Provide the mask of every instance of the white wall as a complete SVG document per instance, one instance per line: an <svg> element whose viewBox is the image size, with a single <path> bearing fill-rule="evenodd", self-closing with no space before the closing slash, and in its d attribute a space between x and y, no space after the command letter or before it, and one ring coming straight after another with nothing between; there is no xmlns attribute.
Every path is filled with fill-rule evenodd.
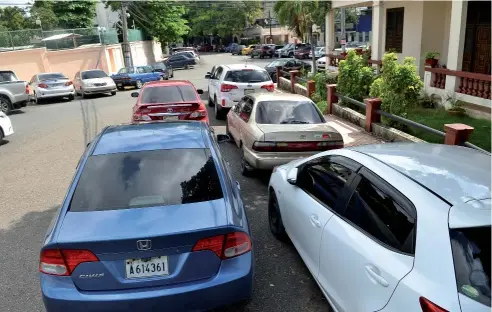
<svg viewBox="0 0 492 312"><path fill-rule="evenodd" d="M416 59L420 64L420 76L423 77L424 73L424 64L425 62L424 57L427 52L438 52L441 56L441 63L445 62L447 55L447 46L449 34L449 26L445 28L447 21L449 24L450 14L451 16L450 10L451 8L450 3L442 1L423 1L423 21L422 28L423 30L421 44L420 59ZM449 10L445 10L448 5Z"/></svg>

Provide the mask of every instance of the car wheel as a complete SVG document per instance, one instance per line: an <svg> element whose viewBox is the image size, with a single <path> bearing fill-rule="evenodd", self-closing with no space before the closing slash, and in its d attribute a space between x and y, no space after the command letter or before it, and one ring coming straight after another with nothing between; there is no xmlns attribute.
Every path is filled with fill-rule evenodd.
<svg viewBox="0 0 492 312"><path fill-rule="evenodd" d="M117 86L119 87L116 88L120 91L124 91L124 87Z"/></svg>
<svg viewBox="0 0 492 312"><path fill-rule="evenodd" d="M81 96L83 99L87 98L87 96L83 91L81 87L80 92Z"/></svg>
<svg viewBox="0 0 492 312"><path fill-rule="evenodd" d="M174 78L174 72L175 71L171 70L170 78Z"/></svg>
<svg viewBox="0 0 492 312"><path fill-rule="evenodd" d="M12 110L12 106L10 101L7 97L3 96L0 96L0 111L8 115L11 111Z"/></svg>
<svg viewBox="0 0 492 312"><path fill-rule="evenodd" d="M187 63L184 67L184 69L187 69L185 70L189 69L189 65Z"/></svg>
<svg viewBox="0 0 492 312"><path fill-rule="evenodd" d="M116 91L111 91L111 95L113 96L116 95Z"/></svg>
<svg viewBox="0 0 492 312"><path fill-rule="evenodd" d="M214 106L214 102L211 98L210 96L210 92L208 89L208 106L210 107Z"/></svg>
<svg viewBox="0 0 492 312"><path fill-rule="evenodd" d="M271 232L277 239L281 240L285 240L287 236L283 224L279 207L277 199L275 193L272 189L270 192L268 207L268 213L269 227Z"/></svg>
<svg viewBox="0 0 492 312"><path fill-rule="evenodd" d="M216 96L214 96L214 107L215 117L217 120L221 120L222 118L222 113L219 108L219 105L218 105Z"/></svg>
<svg viewBox="0 0 492 312"><path fill-rule="evenodd" d="M241 147L241 174L246 177L248 177L252 176L254 169L246 160L244 156L244 147Z"/></svg>
<svg viewBox="0 0 492 312"><path fill-rule="evenodd" d="M136 83L136 87L137 89L141 89L143 85L142 81L141 80L137 80Z"/></svg>
<svg viewBox="0 0 492 312"><path fill-rule="evenodd" d="M293 52L290 52L288 55L289 58L292 58L294 56Z"/></svg>
<svg viewBox="0 0 492 312"><path fill-rule="evenodd" d="M0 127L0 144L3 143L4 137L5 137L2 129Z"/></svg>
<svg viewBox="0 0 492 312"><path fill-rule="evenodd" d="M276 73L273 73L271 77L272 81L275 83L277 83Z"/></svg>
<svg viewBox="0 0 492 312"><path fill-rule="evenodd" d="M75 98L76 97L72 94L71 93L68 97L69 101L73 101Z"/></svg>

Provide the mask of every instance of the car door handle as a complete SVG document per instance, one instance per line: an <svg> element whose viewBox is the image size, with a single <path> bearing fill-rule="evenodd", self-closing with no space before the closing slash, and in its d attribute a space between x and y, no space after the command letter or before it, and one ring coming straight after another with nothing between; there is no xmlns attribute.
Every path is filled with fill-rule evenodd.
<svg viewBox="0 0 492 312"><path fill-rule="evenodd" d="M376 283L377 283L383 286L383 287L387 287L390 285L389 284L386 279L381 276L381 273L379 269L371 265L367 265L366 264L365 269L370 279Z"/></svg>
<svg viewBox="0 0 492 312"><path fill-rule="evenodd" d="M310 218L311 223L315 226L317 227L321 227L321 222L319 221L317 216L315 215L311 215Z"/></svg>

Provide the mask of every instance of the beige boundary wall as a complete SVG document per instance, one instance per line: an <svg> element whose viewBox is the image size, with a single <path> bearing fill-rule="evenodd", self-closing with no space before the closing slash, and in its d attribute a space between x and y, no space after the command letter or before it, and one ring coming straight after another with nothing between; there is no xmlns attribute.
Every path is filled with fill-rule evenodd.
<svg viewBox="0 0 492 312"><path fill-rule="evenodd" d="M43 48L2 52L0 54L0 70L13 70L19 79L29 81L33 75L43 72L63 72L68 78L72 79L78 71L88 69L101 69L109 74L117 72L120 68L124 66L122 50L120 44L102 46L100 45L94 45L67 50L50 51ZM131 42L132 57L134 65L145 65L162 59L162 54L160 51L160 44L150 41Z"/></svg>

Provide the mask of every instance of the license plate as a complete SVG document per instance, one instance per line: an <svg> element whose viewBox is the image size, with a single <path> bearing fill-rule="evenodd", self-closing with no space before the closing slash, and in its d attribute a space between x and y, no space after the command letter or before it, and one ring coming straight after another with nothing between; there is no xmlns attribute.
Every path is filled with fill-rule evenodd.
<svg viewBox="0 0 492 312"><path fill-rule="evenodd" d="M168 261L167 256L162 256L158 257L155 257L139 259L128 259L125 264L126 268L126 279L147 277L156 276L160 276L169 275Z"/></svg>
<svg viewBox="0 0 492 312"><path fill-rule="evenodd" d="M244 89L244 94L246 95L252 93L256 92L255 91L254 89Z"/></svg>
<svg viewBox="0 0 492 312"><path fill-rule="evenodd" d="M163 115L162 120L170 121L179 120L179 117L177 116L164 116Z"/></svg>

